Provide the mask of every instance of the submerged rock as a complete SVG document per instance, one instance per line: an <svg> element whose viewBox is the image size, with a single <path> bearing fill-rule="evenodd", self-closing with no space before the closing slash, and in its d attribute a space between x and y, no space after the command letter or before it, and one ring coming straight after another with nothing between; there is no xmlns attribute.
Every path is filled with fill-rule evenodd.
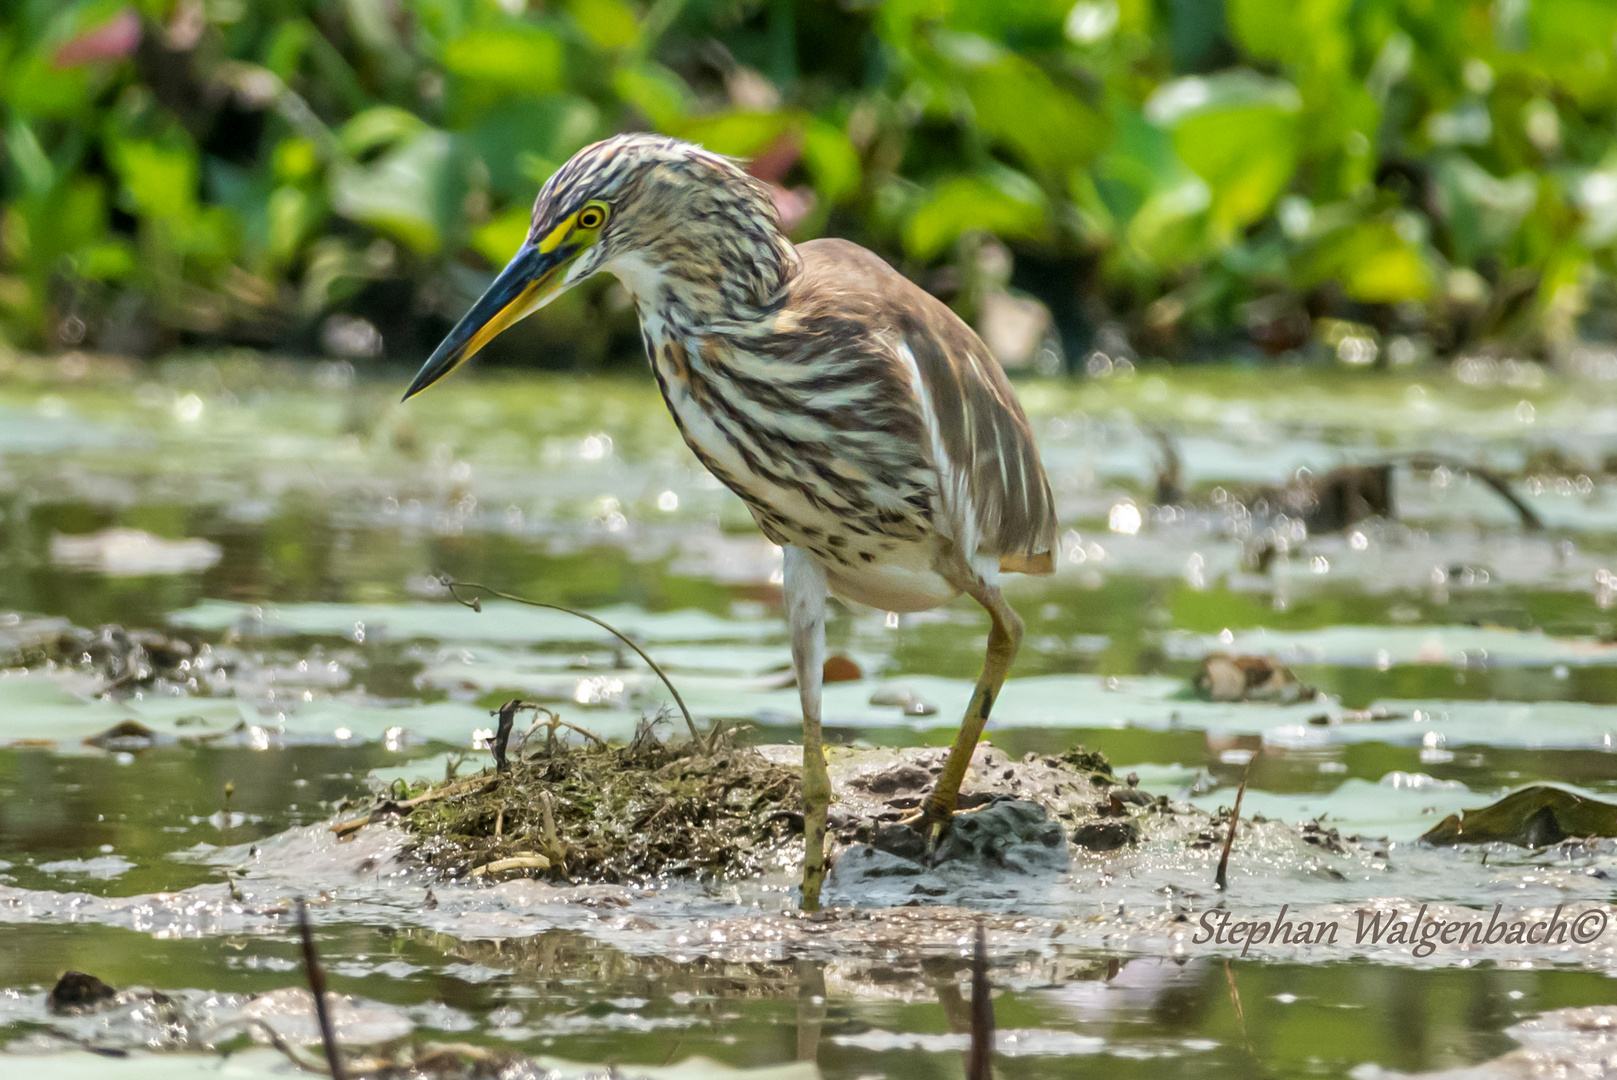
<svg viewBox="0 0 1617 1080"><path fill-rule="evenodd" d="M116 1000L118 996L117 990L97 977L83 972L69 970L63 973L49 992L46 1001L47 1008L52 1014L67 1015L92 1011L105 1004Z"/></svg>
<svg viewBox="0 0 1617 1080"><path fill-rule="evenodd" d="M1107 852L1138 843L1141 836L1140 828L1131 821L1105 820L1090 823L1080 827L1073 834L1073 842L1086 850L1097 852Z"/></svg>

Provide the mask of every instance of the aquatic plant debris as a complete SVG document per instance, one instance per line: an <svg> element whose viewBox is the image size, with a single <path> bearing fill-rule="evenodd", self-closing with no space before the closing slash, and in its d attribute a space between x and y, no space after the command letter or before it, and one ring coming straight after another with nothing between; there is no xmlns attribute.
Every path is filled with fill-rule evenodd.
<svg viewBox="0 0 1617 1080"><path fill-rule="evenodd" d="M1524 847L1545 847L1570 838L1617 837L1617 806L1550 785L1533 785L1516 791L1485 807L1448 815L1419 839L1433 845L1473 844L1502 842Z"/></svg>
<svg viewBox="0 0 1617 1080"><path fill-rule="evenodd" d="M577 883L645 883L667 878L732 879L792 869L801 857L800 748L786 746L740 747L721 739L716 748L660 742L650 721L625 745L555 739L510 754L506 768L416 788L395 779L365 816L334 822L330 830L344 836L373 823L396 819L409 835L409 855L447 876L497 880L515 873ZM835 747L827 754L837 795L829 820L843 868L833 873L832 890L903 892L905 897L942 895L962 873L975 882L1002 875L1063 873L1069 864L1068 831L1082 844L1082 829L1099 818L1124 818L1156 800L1135 788L1116 786L1104 757L1078 746L1063 756L1012 761L986 744L975 758L961 805L966 813L929 857L920 834L898 822L923 799L941 765L939 752L929 748L894 750Z"/></svg>
<svg viewBox="0 0 1617 1080"><path fill-rule="evenodd" d="M411 835L413 856L452 877L542 872L571 881L630 883L685 876L705 878L758 873L781 865L783 846L801 832L801 784L796 772L743 747L661 743L648 720L629 744L612 746L548 740L537 749L511 755L508 768L419 792L401 804L385 798L369 815L369 821L397 812Z"/></svg>

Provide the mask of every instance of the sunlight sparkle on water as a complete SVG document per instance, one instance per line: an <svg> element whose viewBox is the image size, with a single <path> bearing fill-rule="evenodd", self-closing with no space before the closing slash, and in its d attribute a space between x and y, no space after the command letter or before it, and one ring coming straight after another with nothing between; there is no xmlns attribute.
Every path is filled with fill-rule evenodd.
<svg viewBox="0 0 1617 1080"><path fill-rule="evenodd" d="M176 401L174 407L174 414L180 421L189 423L197 421L201 416L204 410L204 403L198 395L191 393L183 396Z"/></svg>
<svg viewBox="0 0 1617 1080"><path fill-rule="evenodd" d="M1142 522L1142 516L1138 507L1131 502L1117 503L1112 507L1108 516L1108 528L1113 532L1133 536L1139 532Z"/></svg>

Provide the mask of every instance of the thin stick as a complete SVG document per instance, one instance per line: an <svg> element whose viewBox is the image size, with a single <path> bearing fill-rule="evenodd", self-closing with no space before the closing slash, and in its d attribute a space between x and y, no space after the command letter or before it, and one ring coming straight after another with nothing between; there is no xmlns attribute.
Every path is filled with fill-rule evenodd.
<svg viewBox="0 0 1617 1080"><path fill-rule="evenodd" d="M995 1022L988 975L985 927L980 917L976 922L975 943L971 975L972 993L970 1007L970 1033L971 1039L966 1071L967 1080L992 1080L990 1062L994 1044Z"/></svg>
<svg viewBox="0 0 1617 1080"><path fill-rule="evenodd" d="M1232 813L1229 828L1219 862L1215 879L1215 888L1220 891L1227 891L1227 867L1235 836L1240 814L1240 808L1250 773L1251 763L1250 758L1243 772Z"/></svg>
<svg viewBox="0 0 1617 1080"><path fill-rule="evenodd" d="M239 1028L247 1028L259 1030L274 1048L290 1060L294 1066L305 1071L320 1073L322 1070L318 1062L305 1060L297 1049L286 1042L276 1029L265 1021L256 1018L239 1018L228 1020L206 1031L203 1035L203 1041L208 1044L217 1044L218 1036L227 1031Z"/></svg>
<svg viewBox="0 0 1617 1080"><path fill-rule="evenodd" d="M507 858L493 861L473 869L469 876L473 878L483 877L515 869L527 869L546 870L552 867L551 859L541 854L533 853L520 853Z"/></svg>
<svg viewBox="0 0 1617 1080"><path fill-rule="evenodd" d="M693 741L700 747L703 743L693 719L680 694L663 670L634 642L608 623L584 612L560 605L526 599L479 583L458 581L444 574L440 579L455 601L478 612L482 612L479 598L463 599L456 590L461 589L475 590L513 602L544 609L553 610L579 617L606 630L634 651L654 672L673 696L681 711L688 726Z"/></svg>
<svg viewBox="0 0 1617 1080"><path fill-rule="evenodd" d="M307 978L314 1000L316 1016L329 1069L333 1080L344 1080L345 1075L342 1066L335 1034L327 1007L325 978L314 943L305 900L300 896L297 900L298 919Z"/></svg>
<svg viewBox="0 0 1617 1080"><path fill-rule="evenodd" d="M478 776L429 791L412 799L394 803L387 816L408 811L419 805L439 799L460 795L480 786L484 791L491 790L499 781L483 776ZM362 817L332 824L328 830L339 836L345 836L372 823L377 815L367 814Z"/></svg>
<svg viewBox="0 0 1617 1080"><path fill-rule="evenodd" d="M1486 467L1470 463L1445 455L1419 451L1395 456L1406 458L1412 468L1431 470L1439 465L1465 472L1481 481L1496 492L1518 513L1522 526L1529 531L1540 531L1544 529L1544 524L1535 511L1516 494L1504 478Z"/></svg>

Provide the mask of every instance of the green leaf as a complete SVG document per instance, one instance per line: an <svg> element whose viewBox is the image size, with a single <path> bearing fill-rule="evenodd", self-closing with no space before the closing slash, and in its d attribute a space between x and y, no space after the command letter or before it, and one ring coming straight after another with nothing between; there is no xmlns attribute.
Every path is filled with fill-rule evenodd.
<svg viewBox="0 0 1617 1080"><path fill-rule="evenodd" d="M1239 70L1180 79L1161 85L1145 105L1148 119L1172 133L1179 157L1210 187L1212 225L1218 242L1227 242L1240 229L1262 217L1288 185L1298 162L1300 96L1291 84Z"/></svg>
<svg viewBox="0 0 1617 1080"><path fill-rule="evenodd" d="M1431 290L1432 274L1419 249L1402 235L1393 222L1383 218L1355 224L1336 231L1323 239L1304 263L1305 275L1314 282L1336 280L1351 299L1367 303L1391 303L1425 299Z"/></svg>
<svg viewBox="0 0 1617 1080"><path fill-rule="evenodd" d="M473 31L448 43L443 50L442 61L447 70L461 77L516 92L545 93L558 89L562 84L563 46L553 35L537 27L526 24L511 24L502 29Z"/></svg>
<svg viewBox="0 0 1617 1080"><path fill-rule="evenodd" d="M733 112L689 123L680 130L680 136L695 142L716 153L745 158L754 156L766 149L792 125L793 117L786 113Z"/></svg>
<svg viewBox="0 0 1617 1080"><path fill-rule="evenodd" d="M513 205L473 231L470 246L495 266L504 266L514 255L526 238L531 225L531 210L523 205Z"/></svg>
<svg viewBox="0 0 1617 1080"><path fill-rule="evenodd" d="M1612 42L1617 30L1617 7L1606 0L1536 0L1529 6L1528 19L1532 54L1542 75L1566 91L1586 108L1602 101L1609 107L1614 96Z"/></svg>
<svg viewBox="0 0 1617 1080"><path fill-rule="evenodd" d="M419 254L432 254L441 249L447 228L458 215L454 191L452 140L445 132L428 131L388 152L371 167L343 166L334 171L331 190L332 206L343 216L398 239Z"/></svg>
<svg viewBox="0 0 1617 1080"><path fill-rule="evenodd" d="M1502 250L1514 239L1522 223L1538 202L1539 181L1532 173L1522 172L1505 179L1496 178L1463 155L1453 154L1440 160L1435 170L1438 209L1448 226L1455 259L1464 264L1472 264L1481 254Z"/></svg>
<svg viewBox="0 0 1617 1080"><path fill-rule="evenodd" d="M134 252L128 243L119 239L108 239L87 245L76 252L74 260L78 274L90 280L107 281L119 280L129 276L135 269Z"/></svg>
<svg viewBox="0 0 1617 1080"><path fill-rule="evenodd" d="M532 197L534 180L524 160L535 157L551 163L563 161L591 139L600 120L597 108L585 98L568 95L554 95L541 99L513 99L495 107L473 128L460 137L466 146L483 161L488 171L490 188L505 198Z"/></svg>
<svg viewBox="0 0 1617 1080"><path fill-rule="evenodd" d="M932 259L943 253L965 233L981 230L1008 238L1025 237L1037 233L1044 225L1045 209L1043 195L1032 181L1007 171L1006 175L954 177L935 185L910 215L904 227L904 247L909 254L922 259Z"/></svg>
<svg viewBox="0 0 1617 1080"><path fill-rule="evenodd" d="M691 94L681 78L671 71L656 64L648 63L636 67L618 69L613 78L614 88L619 97L640 113L658 130L671 130L686 120L691 111Z"/></svg>
<svg viewBox="0 0 1617 1080"><path fill-rule="evenodd" d="M860 183L861 165L858 153L844 131L830 124L815 119L804 130L802 154L805 166L809 171L821 196L830 201L835 202L848 198L857 192Z"/></svg>
<svg viewBox="0 0 1617 1080"><path fill-rule="evenodd" d="M620 0L573 0L568 6L569 12L585 33L595 44L606 50L620 50L634 44L638 36L638 28L634 10Z"/></svg>
<svg viewBox="0 0 1617 1080"><path fill-rule="evenodd" d="M1096 112L1057 85L1038 66L1017 54L965 35L954 35L941 41L943 53L960 68L959 81L969 98L976 123L986 134L1008 147L1034 168L1064 171L1088 161L1099 148L1104 126Z"/></svg>
<svg viewBox="0 0 1617 1080"><path fill-rule="evenodd" d="M279 265L289 265L295 260L305 243L311 238L324 215L321 200L300 188L283 185L271 193L266 205L267 227L267 246L270 257Z"/></svg>
<svg viewBox="0 0 1617 1080"><path fill-rule="evenodd" d="M377 106L359 113L342 126L338 134L338 141L345 152L356 157L414 136L427 129L426 123L415 115L403 109L390 106Z"/></svg>
<svg viewBox="0 0 1617 1080"><path fill-rule="evenodd" d="M121 140L113 145L113 162L125 190L136 211L145 216L160 218L179 218L195 212L199 167L195 151L188 146L170 143L165 145L149 140Z"/></svg>
<svg viewBox="0 0 1617 1080"><path fill-rule="evenodd" d="M313 142L304 138L288 137L276 144L272 157L272 170L275 177L284 183L300 183L314 178L320 167L320 153Z"/></svg>
<svg viewBox="0 0 1617 1080"><path fill-rule="evenodd" d="M1450 815L1419 838L1421 842L1441 846L1469 843L1503 842L1526 847L1547 847L1570 837L1617 837L1617 806L1556 787L1535 785L1516 791L1485 807Z"/></svg>
<svg viewBox="0 0 1617 1080"><path fill-rule="evenodd" d="M56 171L29 125L19 117L14 117L6 136L6 148L16 171L27 189L36 196L45 194L55 185Z"/></svg>
<svg viewBox="0 0 1617 1080"><path fill-rule="evenodd" d="M1211 195L1205 182L1193 175L1186 175L1179 184L1156 191L1128 224L1125 235L1129 246L1135 254L1162 268L1176 268L1204 254L1208 246L1206 214L1211 203Z"/></svg>
<svg viewBox="0 0 1617 1080"><path fill-rule="evenodd" d="M1342 25L1342 19L1352 8L1352 0L1227 0L1225 7L1227 24L1236 42L1252 56L1288 64L1324 51L1342 51L1352 47L1351 37Z"/></svg>

